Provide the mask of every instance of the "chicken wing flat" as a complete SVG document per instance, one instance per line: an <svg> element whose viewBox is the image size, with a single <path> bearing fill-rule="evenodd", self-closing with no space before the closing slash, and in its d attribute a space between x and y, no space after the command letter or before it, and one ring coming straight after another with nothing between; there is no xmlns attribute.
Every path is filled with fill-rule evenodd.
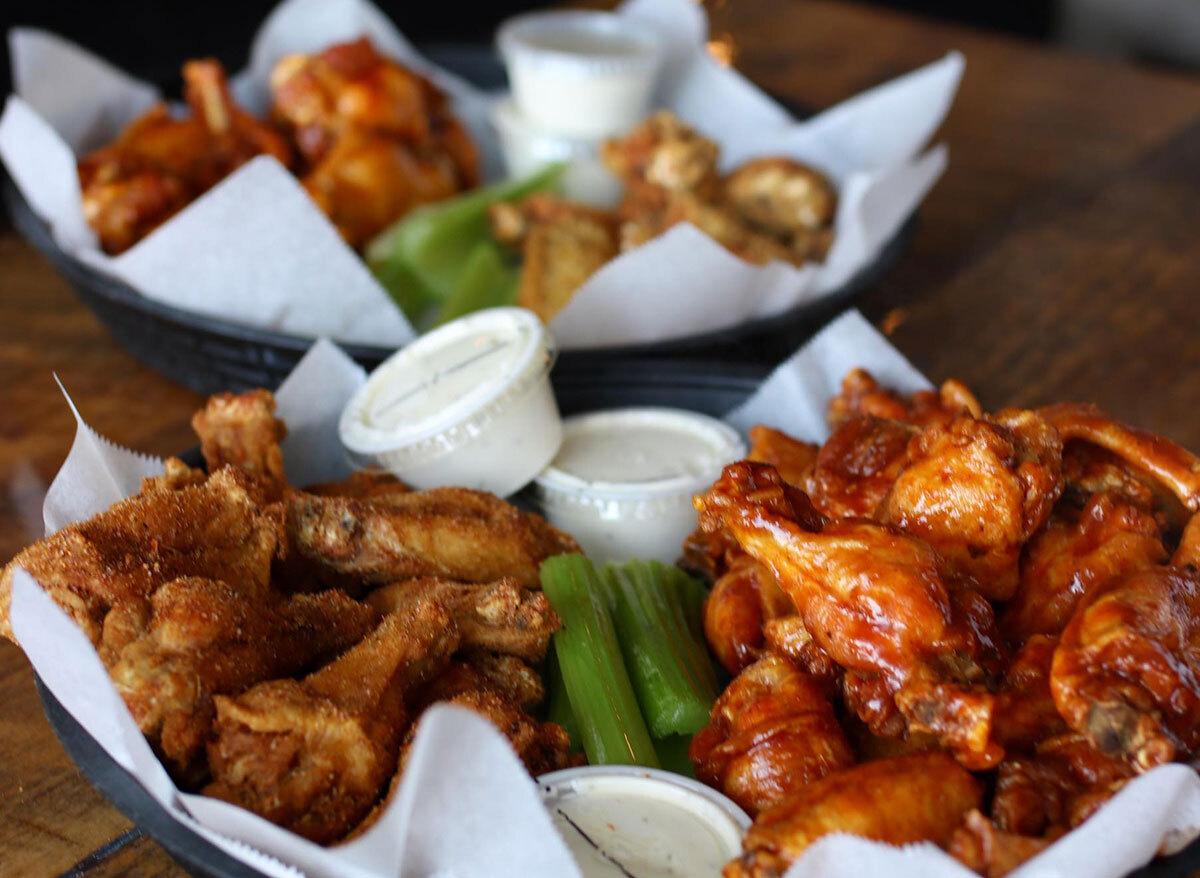
<svg viewBox="0 0 1200 878"><path fill-rule="evenodd" d="M784 657L771 654L748 667L735 678L714 704L709 724L694 737L688 752L698 779L724 792L752 816L787 799L803 786L853 764L854 757L822 687Z"/></svg>
<svg viewBox="0 0 1200 878"><path fill-rule="evenodd" d="M962 416L947 424L927 427L907 446L906 462L879 509L879 518L923 539L964 574L973 578L979 591L992 600L1007 600L1017 588L1019 560L1024 543L1046 520L1063 489L1061 469L1062 444L1055 429L1031 411L1005 411L985 420Z"/></svg>
<svg viewBox="0 0 1200 878"><path fill-rule="evenodd" d="M1158 567L1130 574L1107 584L1082 600L1063 633L1052 664L1051 687L1056 706L1068 725L1107 755L1124 758L1140 770L1194 754L1200 745L1200 572L1192 568Z"/></svg>
<svg viewBox="0 0 1200 878"><path fill-rule="evenodd" d="M386 507L354 499L308 495L297 492L287 498L287 529L290 545L310 564L375 586L403 579L431 576L470 582L491 582L509 576L525 587L537 588L540 561L555 554L579 551L575 541L534 514L525 513L494 495L462 488L437 488L395 496Z"/></svg>
<svg viewBox="0 0 1200 878"><path fill-rule="evenodd" d="M884 387L866 370L859 368L850 371L843 379L840 393L831 399L828 408L828 417L831 428L835 429L848 418L859 415L866 415L909 423L922 427L934 424L944 424L963 414L978 418L982 416L982 407L970 390L960 382L952 379L944 382L939 391L924 390L905 396Z"/></svg>
<svg viewBox="0 0 1200 878"><path fill-rule="evenodd" d="M771 576L770 572L748 555L740 555L733 560L728 571L715 582L703 607L703 622L706 640L716 657L731 675L736 675L761 657L765 644L764 625L774 618L795 613L795 607Z"/></svg>
<svg viewBox="0 0 1200 878"><path fill-rule="evenodd" d="M170 457L165 462L163 475L148 477L142 479L139 493L144 495L159 491L176 491L184 488L202 484L207 478L207 474L203 469L193 468L177 457Z"/></svg>
<svg viewBox="0 0 1200 878"><path fill-rule="evenodd" d="M730 207L753 227L786 241L799 261L823 259L831 242L831 228L837 205L836 192L827 177L815 169L785 157L772 156L751 160L732 172L723 182L723 198Z"/></svg>
<svg viewBox="0 0 1200 878"><path fill-rule="evenodd" d="M750 447L747 460L771 464L778 470L785 481L797 487L804 487L816 464L819 446L792 438L783 432L761 425L755 425L749 430Z"/></svg>
<svg viewBox="0 0 1200 878"><path fill-rule="evenodd" d="M816 839L839 831L897 845L927 840L945 847L969 811L980 806L982 790L970 774L943 752L907 755L860 764L834 773L801 788L792 797L758 815L743 841L744 855L725 866L724 878L778 878Z"/></svg>
<svg viewBox="0 0 1200 878"><path fill-rule="evenodd" d="M259 509L261 486L249 475L225 467L204 482L174 491L154 491L122 500L92 518L60 530L20 552L0 574L0 634L13 638L8 616L11 597L11 575L17 567L24 568L97 646L101 646L105 617L111 609L129 600L147 600L162 585L179 577L196 576L237 583L248 591L266 592L280 534L279 522Z"/></svg>
<svg viewBox="0 0 1200 878"><path fill-rule="evenodd" d="M543 593L526 589L513 579L503 579L490 583L465 583L427 577L399 582L376 590L368 597L369 603L381 613L403 610L420 600L436 600L446 607L454 617L461 634L464 648L472 648L520 658L535 664L543 659L552 634L561 627L561 621Z"/></svg>
<svg viewBox="0 0 1200 878"><path fill-rule="evenodd" d="M215 472L224 465L230 465L261 476L273 483L277 494L286 483L280 444L286 436L286 426L274 416L276 404L271 391L258 389L239 394L225 393L210 396L205 407L192 417L192 427L200 439L202 452L209 472Z"/></svg>
<svg viewBox="0 0 1200 878"><path fill-rule="evenodd" d="M279 679L262 683L236 697L216 697L215 736L207 748L214 780L203 793L239 805L314 842L326 844L342 838L371 811L396 769L399 743L408 725L407 698L444 667L459 640L452 616L431 600L412 608L411 612L390 614L364 640L335 661L301 681Z"/></svg>
<svg viewBox="0 0 1200 878"><path fill-rule="evenodd" d="M993 765L1003 752L990 739L993 696L982 686L1000 670L1001 648L990 604L956 581L927 543L890 528L865 520L825 521L802 492L786 484L772 467L746 462L728 465L712 490L695 500L702 529L724 529L753 557L770 569L821 648L846 669L879 678L914 731L932 731L973 768Z"/></svg>
<svg viewBox="0 0 1200 878"><path fill-rule="evenodd" d="M139 726L177 778L190 785L198 776L197 764L213 720L213 696L237 693L262 680L301 672L360 639L368 631L376 614L339 592L283 598L223 582L192 577L178 579L164 585L149 598L143 632L135 638L126 633L109 669L113 682Z"/></svg>
<svg viewBox="0 0 1200 878"><path fill-rule="evenodd" d="M1167 559L1158 523L1151 513L1101 492L1090 497L1082 511L1061 503L1045 527L1027 543L1021 562L1018 587L1000 617L1001 627L1009 638L1019 642L1037 634L1059 634L1069 621L1078 603L1084 596L1108 582L1132 572L1161 564Z"/></svg>

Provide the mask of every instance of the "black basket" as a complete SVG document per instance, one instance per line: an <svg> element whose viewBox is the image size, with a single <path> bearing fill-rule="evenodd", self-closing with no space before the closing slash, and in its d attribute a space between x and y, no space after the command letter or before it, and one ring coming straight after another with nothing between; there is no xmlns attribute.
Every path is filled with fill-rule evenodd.
<svg viewBox="0 0 1200 878"><path fill-rule="evenodd" d="M46 225L33 211L6 172L0 180L0 192L16 229L63 275L119 343L145 364L180 384L201 393L278 386L312 344L313 339L280 332L250 328L237 323L176 308L145 297L132 287L82 262L59 248ZM916 219L910 219L881 251L877 258L841 287L818 300L773 317L758 319L724 330L664 342L561 353L556 371L586 374L601 362L612 362L631 357L703 356L704 360L774 362L787 355L879 277L895 261L911 239ZM429 48L425 54L434 61L487 89L503 85L504 72L490 47L449 45ZM342 343L343 349L365 368L373 368L394 351L390 348ZM799 116L805 115L801 108L789 107Z"/></svg>

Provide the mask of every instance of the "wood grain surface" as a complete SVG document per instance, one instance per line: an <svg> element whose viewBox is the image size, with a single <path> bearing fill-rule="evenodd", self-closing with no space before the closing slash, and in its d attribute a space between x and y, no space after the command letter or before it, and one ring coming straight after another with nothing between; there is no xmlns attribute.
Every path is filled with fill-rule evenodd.
<svg viewBox="0 0 1200 878"><path fill-rule="evenodd" d="M967 56L967 71L958 99L937 139L950 145L950 169L923 206L915 242L889 274L859 303L868 317L889 329L894 342L934 380L959 376L993 407L1073 399L1091 400L1127 419L1200 449L1200 249L1194 242L1200 219L1200 79L1084 59L1042 47L846 3L769 0L728 0L714 9L713 34L730 35L740 69L766 89L818 109L958 48ZM56 372L93 426L117 442L156 454L170 453L193 443L186 421L200 399L142 367L114 343L45 263L6 228L0 232L0 562L40 535L42 495L73 440L74 422L51 377ZM0 642L0 875L175 875L179 868L86 784L61 749L42 715L28 665L16 647Z"/></svg>

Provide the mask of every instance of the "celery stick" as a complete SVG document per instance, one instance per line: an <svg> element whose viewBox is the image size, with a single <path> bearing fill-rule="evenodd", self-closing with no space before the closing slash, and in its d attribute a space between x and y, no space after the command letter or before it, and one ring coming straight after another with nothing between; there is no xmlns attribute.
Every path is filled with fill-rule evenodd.
<svg viewBox="0 0 1200 878"><path fill-rule="evenodd" d="M671 572L674 568L654 562L630 562L631 571L647 595L647 599L654 601L659 611L669 622L668 628L683 658L683 662L710 704L718 692L715 673L702 636L697 636L689 620L690 613L685 605L683 591Z"/></svg>
<svg viewBox="0 0 1200 878"><path fill-rule="evenodd" d="M396 259L382 264L374 270L377 279L404 313L410 322L414 324L420 323L430 307L437 299L402 260Z"/></svg>
<svg viewBox="0 0 1200 878"><path fill-rule="evenodd" d="M504 181L476 189L452 199L419 208L380 233L365 250L368 263L377 274L385 264L397 260L406 264L420 282L439 298L445 298L453 292L461 277L467 257L476 244L489 239L487 208L494 203L521 199L534 192L554 188L565 166L561 163L549 166L525 178Z"/></svg>
<svg viewBox="0 0 1200 878"><path fill-rule="evenodd" d="M543 713L545 721L556 723L565 729L570 740L569 750L573 753L582 752L582 747L579 726L571 707L556 650L552 648L547 653L542 675L546 688L546 696Z"/></svg>
<svg viewBox="0 0 1200 878"><path fill-rule="evenodd" d="M661 767L666 770L695 779L694 766L688 756L688 750L692 739L692 735L672 735L654 742Z"/></svg>
<svg viewBox="0 0 1200 878"><path fill-rule="evenodd" d="M603 572L610 593L619 640L644 715L653 737L660 738L673 734L693 734L706 724L716 691L703 674L703 666L697 671L697 656L693 638L682 611L668 592L667 569L659 563L630 562L623 565L608 565Z"/></svg>
<svg viewBox="0 0 1200 878"><path fill-rule="evenodd" d="M584 750L591 764L634 764L657 767L658 761L625 666L597 573L589 561L581 555L557 555L543 562L539 573L543 590L562 619L564 627L554 634L554 645L572 710L577 720Z"/></svg>
<svg viewBox="0 0 1200 878"><path fill-rule="evenodd" d="M440 325L469 313L486 308L512 304L515 299L520 276L517 270L505 264L503 253L493 241L480 241L471 251L458 284L439 310L435 325Z"/></svg>
<svg viewBox="0 0 1200 878"><path fill-rule="evenodd" d="M690 653L690 666L706 684L714 695L722 689L717 668L708 649L703 626L703 605L709 593L702 583L676 567L668 567L667 572L667 590L677 595L673 601L677 615L681 615L681 623L690 634L688 645Z"/></svg>

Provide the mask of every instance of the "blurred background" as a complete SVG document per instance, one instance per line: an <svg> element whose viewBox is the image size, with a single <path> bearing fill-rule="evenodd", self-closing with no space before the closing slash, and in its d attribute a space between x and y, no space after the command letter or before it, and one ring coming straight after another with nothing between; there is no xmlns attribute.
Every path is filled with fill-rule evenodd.
<svg viewBox="0 0 1200 878"><path fill-rule="evenodd" d="M152 2L148 0L107 0L90 3L62 0L6 0L0 4L0 21L5 31L14 24L34 25L62 34L129 71L174 90L178 84L178 67L185 58L214 55L234 71L243 65L249 37L276 0L211 0L205 3ZM1200 0L926 0L873 0L878 5L1005 32L1040 41L1060 43L1080 51L1146 63L1187 67L1200 66ZM535 0L498 0L486 3L417 3L376 0L415 42L489 41L497 22L517 11L549 4ZM0 70L4 92L10 91L6 46ZM704 0L710 4L734 4L740 0ZM777 0L800 3L808 0Z"/></svg>

